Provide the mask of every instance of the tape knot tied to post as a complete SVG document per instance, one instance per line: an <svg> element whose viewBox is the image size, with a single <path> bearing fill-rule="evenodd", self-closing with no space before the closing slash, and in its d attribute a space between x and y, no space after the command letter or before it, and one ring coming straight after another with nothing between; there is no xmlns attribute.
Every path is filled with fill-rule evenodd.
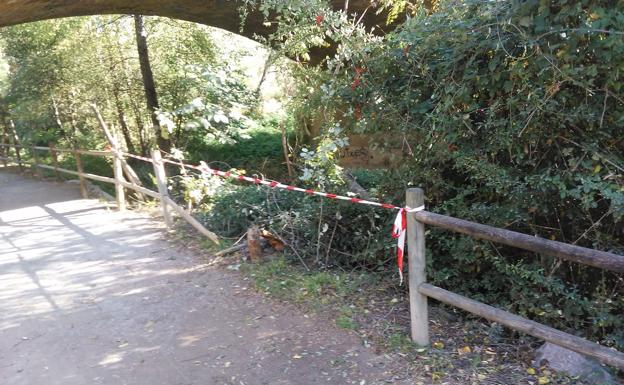
<svg viewBox="0 0 624 385"><path fill-rule="evenodd" d="M426 208L423 205L416 208L404 207L400 208L395 220L392 231L392 237L397 239L397 264L399 272L400 282L400 286L403 282L403 267L405 244L406 233L407 227L407 213L422 211Z"/></svg>

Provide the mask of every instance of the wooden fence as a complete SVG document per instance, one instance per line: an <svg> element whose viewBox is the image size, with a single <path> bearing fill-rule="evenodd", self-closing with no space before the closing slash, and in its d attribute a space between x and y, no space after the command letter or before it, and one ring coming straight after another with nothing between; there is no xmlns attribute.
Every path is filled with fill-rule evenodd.
<svg viewBox="0 0 624 385"><path fill-rule="evenodd" d="M408 213L407 232L409 268L409 285L412 341L420 345L429 345L427 298L432 298L446 304L451 305L511 328L574 351L593 357L606 364L619 368L624 370L624 353L521 317L426 283L425 225L438 227L466 235L523 249L620 273L624 272L624 256L549 240L507 230L484 225L426 211ZM406 201L408 207L418 207L424 204L424 190L417 188L407 190Z"/></svg>
<svg viewBox="0 0 624 385"><path fill-rule="evenodd" d="M580 353L593 357L607 364L624 370L624 353L538 323L426 283L425 225L434 226L470 236L527 250L620 273L624 273L624 256L544 239L520 233L467 221L426 211L407 213L407 228L411 330L412 341L423 346L429 345L428 298L432 298L501 324L513 329ZM0 143L0 160L5 162L12 159L9 155L9 148L14 147L16 161L21 171L26 164L31 166L37 176L41 177L40 169L52 170L59 179L61 173L78 176L82 193L86 197L86 179L115 184L117 205L121 211L126 207L124 188L128 188L161 201L163 218L169 227L172 223L171 211L175 211L205 236L218 243L217 236L205 228L184 209L178 205L168 196L166 171L159 151L153 151L150 161L153 165L159 191L153 191L125 180L123 174L124 156L119 151L93 151L57 149L53 146L47 147L30 146L34 162L25 162L19 151L25 146ZM81 155L113 157L114 179L87 173L82 168ZM417 188L407 190L406 201L407 207L418 207L424 204L424 190ZM77 171L59 168L57 153L71 153L76 159ZM41 164L36 151L49 151L53 166Z"/></svg>
<svg viewBox="0 0 624 385"><path fill-rule="evenodd" d="M133 190L138 193L151 197L160 201L165 222L168 227L173 225L172 211L176 212L184 219L201 233L219 245L219 240L217 236L206 228L182 207L172 200L168 193L166 172L160 151L156 150L152 152L151 162L153 165L158 191L153 191L139 185L136 177L128 177L136 182L130 182L124 178L124 173L132 175L133 171L129 171L123 155L120 151L102 151L58 149L52 145L48 147L34 146L27 147L23 145L0 143L0 159L6 167L6 162L14 160L10 156L10 149L13 148L15 155L14 159L22 173L25 165L29 165L38 178L42 177L41 169L52 170L57 179L61 180L61 174L77 176L80 182L80 189L83 197L87 199L87 179L113 184L115 188L115 196L118 209L123 212L126 208L126 199L125 188ZM82 155L112 158L113 178L88 173L84 171L81 157ZM58 153L68 153L75 158L76 171L66 169L59 166ZM48 151L52 160L52 165L42 164L38 155L38 151ZM30 149L33 161L29 162L25 161L21 153L21 149Z"/></svg>

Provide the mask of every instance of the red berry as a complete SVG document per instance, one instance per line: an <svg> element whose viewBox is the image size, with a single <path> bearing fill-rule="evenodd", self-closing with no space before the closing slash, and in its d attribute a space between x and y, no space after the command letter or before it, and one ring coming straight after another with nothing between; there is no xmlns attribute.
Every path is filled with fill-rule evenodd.
<svg viewBox="0 0 624 385"><path fill-rule="evenodd" d="M319 26L321 25L324 20L324 16L319 14L319 15L316 16L316 25Z"/></svg>

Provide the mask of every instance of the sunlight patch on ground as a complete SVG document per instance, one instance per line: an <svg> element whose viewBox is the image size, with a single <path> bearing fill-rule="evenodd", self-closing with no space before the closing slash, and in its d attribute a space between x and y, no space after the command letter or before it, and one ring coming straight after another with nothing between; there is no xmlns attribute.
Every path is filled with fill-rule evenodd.
<svg viewBox="0 0 624 385"><path fill-rule="evenodd" d="M122 361L125 354L125 352L118 352L116 353L111 353L104 357L98 364L98 365L103 366L105 366L121 362Z"/></svg>

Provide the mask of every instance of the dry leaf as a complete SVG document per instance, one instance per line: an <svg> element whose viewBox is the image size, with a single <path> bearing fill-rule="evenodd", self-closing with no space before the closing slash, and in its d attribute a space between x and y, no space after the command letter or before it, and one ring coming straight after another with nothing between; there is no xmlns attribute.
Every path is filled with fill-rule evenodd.
<svg viewBox="0 0 624 385"><path fill-rule="evenodd" d="M540 385L544 385L550 383L550 379L549 378L545 376L540 376L542 377L538 377L538 384Z"/></svg>
<svg viewBox="0 0 624 385"><path fill-rule="evenodd" d="M472 350L471 349L469 346L463 346L465 347L458 348L459 355L460 354L466 354L471 353Z"/></svg>

